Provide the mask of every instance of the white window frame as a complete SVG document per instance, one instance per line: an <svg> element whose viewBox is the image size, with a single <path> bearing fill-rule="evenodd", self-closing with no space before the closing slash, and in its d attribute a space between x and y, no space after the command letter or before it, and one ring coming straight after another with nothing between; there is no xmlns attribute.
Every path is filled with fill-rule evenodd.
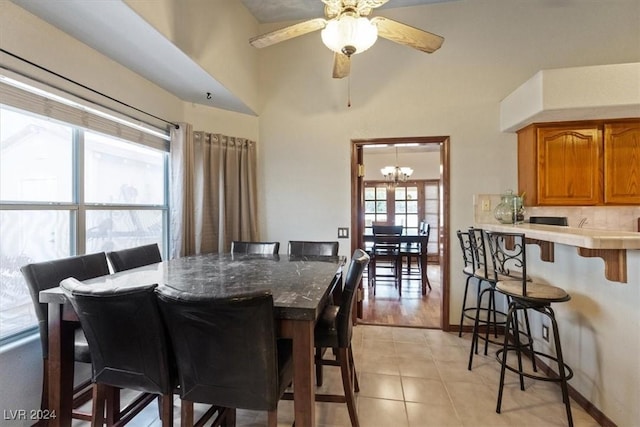
<svg viewBox="0 0 640 427"><path fill-rule="evenodd" d="M73 145L74 191L73 202L69 203L13 202L0 200L0 210L12 211L29 210L43 210L49 211L58 210L71 211L70 224L70 255L86 254L86 215L88 211L123 210L145 210L162 211L162 245L164 258L169 251L169 178L170 174L169 163L169 131L135 124L119 118L116 111L111 115L52 93L48 93L39 88L33 87L0 75L0 105L18 112L32 113L47 118L52 119L73 127ZM136 144L140 144L164 152L164 203L160 205L154 204L124 204L84 203L84 134L87 130ZM37 323L31 327L0 338L0 344L4 344L34 333L38 330Z"/></svg>

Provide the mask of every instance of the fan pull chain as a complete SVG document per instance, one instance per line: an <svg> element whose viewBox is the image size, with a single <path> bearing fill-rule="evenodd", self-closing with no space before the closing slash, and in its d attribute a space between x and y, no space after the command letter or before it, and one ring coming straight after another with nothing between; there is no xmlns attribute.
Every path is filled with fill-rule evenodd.
<svg viewBox="0 0 640 427"><path fill-rule="evenodd" d="M347 105L349 109L351 106L351 82L350 75L349 73L348 80L348 103Z"/></svg>

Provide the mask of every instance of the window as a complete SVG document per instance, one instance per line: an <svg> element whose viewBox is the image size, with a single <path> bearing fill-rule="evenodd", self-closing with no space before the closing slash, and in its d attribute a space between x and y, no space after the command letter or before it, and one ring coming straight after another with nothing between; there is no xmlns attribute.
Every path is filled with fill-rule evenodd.
<svg viewBox="0 0 640 427"><path fill-rule="evenodd" d="M26 264L80 254L114 250L156 242L163 250L167 241L168 219L167 193L168 171L168 156L166 151L110 136L2 104L0 111L0 237L0 340L37 326L37 322L28 288L19 269Z"/></svg>
<svg viewBox="0 0 640 427"><path fill-rule="evenodd" d="M402 225L405 234L417 234L420 221L424 216L424 196L423 181L406 182L390 188L385 182L371 181L365 181L365 233L372 233L371 227L374 222L380 222L392 225Z"/></svg>

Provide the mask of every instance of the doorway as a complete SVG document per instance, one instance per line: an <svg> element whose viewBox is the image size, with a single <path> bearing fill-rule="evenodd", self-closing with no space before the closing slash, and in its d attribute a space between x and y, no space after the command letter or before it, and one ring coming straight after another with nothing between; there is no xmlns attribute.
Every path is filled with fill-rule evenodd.
<svg viewBox="0 0 640 427"><path fill-rule="evenodd" d="M432 221L430 237L428 273L431 282L438 287L424 296L407 294L403 285L403 296L393 295L376 299L370 296L367 282L363 281L358 293L357 316L364 323L387 324L449 330L449 270L448 266L449 242L449 136L432 137L382 138L352 140L351 154L352 248L365 247L363 237L373 218L391 223L398 222L410 228L417 225L418 219ZM388 191L384 191L385 182L380 170L380 163L376 158L402 166L410 166L415 172L405 181L387 185ZM401 210L407 194L414 190L419 201L415 219L405 210ZM371 189L378 186L380 199L391 195L391 202L373 201L366 199L374 197ZM372 206L390 206L389 212L382 212L379 218L371 214ZM429 320L418 320L411 314L417 311L422 313L431 312ZM436 207L433 198L433 182L438 184ZM436 169L435 175L425 176L425 169ZM440 316L434 321L433 312ZM412 276L407 276L410 285ZM393 211L397 205L398 211ZM378 155L372 157L370 153Z"/></svg>

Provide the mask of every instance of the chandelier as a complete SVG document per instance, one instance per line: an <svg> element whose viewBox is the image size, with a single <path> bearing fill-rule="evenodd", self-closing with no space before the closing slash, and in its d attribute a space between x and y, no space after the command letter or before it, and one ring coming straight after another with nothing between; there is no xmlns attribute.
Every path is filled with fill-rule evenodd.
<svg viewBox="0 0 640 427"><path fill-rule="evenodd" d="M401 182L405 182L413 173L413 169L409 167L398 167L398 150L395 146L396 166L387 166L381 169L381 172L388 186L397 186Z"/></svg>
<svg viewBox="0 0 640 427"><path fill-rule="evenodd" d="M338 18L330 20L322 31L321 36L323 43L330 49L335 52L343 54L349 57L353 54L357 54L365 51L371 47L377 39L378 31L377 27L368 19L364 17L360 17L352 8L342 13Z"/></svg>

